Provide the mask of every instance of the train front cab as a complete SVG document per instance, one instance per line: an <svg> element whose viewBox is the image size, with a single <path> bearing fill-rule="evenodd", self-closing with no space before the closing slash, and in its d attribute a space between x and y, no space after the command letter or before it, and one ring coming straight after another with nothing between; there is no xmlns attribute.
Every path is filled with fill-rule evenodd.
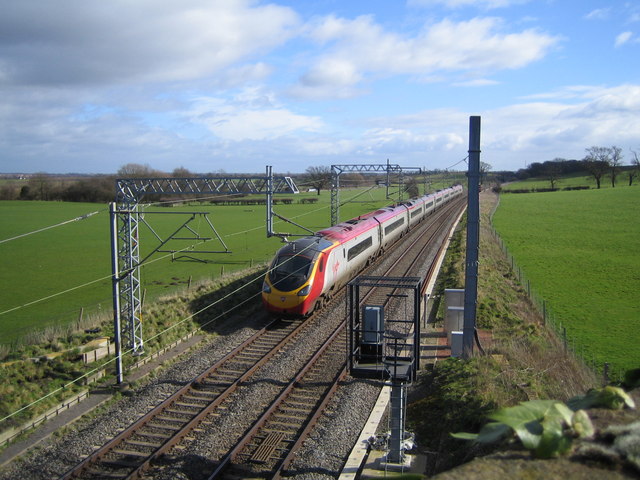
<svg viewBox="0 0 640 480"><path fill-rule="evenodd" d="M313 310L316 301L322 293L324 281L326 255L324 251L333 247L333 243L321 237L306 237L288 244L280 249L276 255L264 279L262 291L262 300L265 307L271 314L284 317L299 317L308 315Z"/></svg>

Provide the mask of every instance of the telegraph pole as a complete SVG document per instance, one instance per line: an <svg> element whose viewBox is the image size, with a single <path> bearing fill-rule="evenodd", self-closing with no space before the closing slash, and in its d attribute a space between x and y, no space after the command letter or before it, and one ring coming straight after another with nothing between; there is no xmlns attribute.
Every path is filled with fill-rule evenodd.
<svg viewBox="0 0 640 480"><path fill-rule="evenodd" d="M465 290L463 332L463 358L470 358L473 352L473 346L476 324L478 262L479 240L479 192L480 170L480 142L481 116L470 116L469 141L468 190L467 225L467 237L465 279Z"/></svg>

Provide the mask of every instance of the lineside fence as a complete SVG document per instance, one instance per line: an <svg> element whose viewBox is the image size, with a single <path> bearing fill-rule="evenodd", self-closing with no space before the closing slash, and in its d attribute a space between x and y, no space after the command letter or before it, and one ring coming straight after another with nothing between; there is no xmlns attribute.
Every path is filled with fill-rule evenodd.
<svg viewBox="0 0 640 480"><path fill-rule="evenodd" d="M550 327L557 335L563 344L565 353L573 355L596 373L602 375L603 384L620 381L624 378L624 370L616 368L607 362L599 363L593 353L589 353L589 349L562 320L553 310L547 301L535 290L526 274L509 251L502 238L493 225L493 215L499 206L499 200L489 217L491 233L510 264L516 278L523 287L532 303L539 311L543 319L544 325Z"/></svg>

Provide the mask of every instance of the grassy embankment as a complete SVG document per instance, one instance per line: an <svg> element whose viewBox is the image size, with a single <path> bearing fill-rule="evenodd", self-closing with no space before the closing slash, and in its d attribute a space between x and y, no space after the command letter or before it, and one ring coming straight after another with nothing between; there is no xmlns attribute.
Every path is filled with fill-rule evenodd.
<svg viewBox="0 0 640 480"><path fill-rule="evenodd" d="M594 361L601 368L606 361L618 373L640 366L640 353L636 346L636 339L640 337L640 304L638 297L640 258L636 253L640 236L640 187L621 187L596 190L536 194L504 195L494 218L494 224L511 253L531 283L532 289L546 301L547 308L566 330L574 349L588 361Z"/></svg>
<svg viewBox="0 0 640 480"><path fill-rule="evenodd" d="M492 233L488 217L496 201L496 196L487 192L481 195L481 234L478 288L478 304L477 319L478 327L492 333L491 345L484 345L487 355L479 355L468 361L453 358L438 362L430 371L424 372L410 398L408 417L408 428L417 433L418 444L428 457L428 475L440 472L462 463L483 452L480 448L450 437L449 433L463 431L476 432L485 422L486 414L500 407L513 405L525 400L550 398L564 400L583 392L597 383L595 376L571 355L567 355L556 335L544 326L541 315L529 300L526 290L518 281ZM446 288L460 288L464 283L464 263L465 231L462 226L456 234L450 248L438 282L440 293Z"/></svg>

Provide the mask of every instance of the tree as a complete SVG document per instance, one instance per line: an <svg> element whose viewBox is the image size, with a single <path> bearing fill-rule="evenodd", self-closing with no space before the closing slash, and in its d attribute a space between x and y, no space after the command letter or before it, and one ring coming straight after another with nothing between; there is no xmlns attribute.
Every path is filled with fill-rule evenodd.
<svg viewBox="0 0 640 480"><path fill-rule="evenodd" d="M29 195L29 199L37 200L41 200L45 201L50 200L50 195L52 191L52 187L49 174L39 172L30 177L28 183L29 189L28 191Z"/></svg>
<svg viewBox="0 0 640 480"><path fill-rule="evenodd" d="M174 178L185 178L194 177L194 175L187 169L181 166L181 167L174 169L171 175Z"/></svg>
<svg viewBox="0 0 640 480"><path fill-rule="evenodd" d="M560 166L558 162L545 162L545 172L544 176L550 183L551 189L556 189L556 182L560 179L561 170Z"/></svg>
<svg viewBox="0 0 640 480"><path fill-rule="evenodd" d="M606 147L593 146L586 149L587 155L584 160L584 164L586 169L595 180L598 190L601 186L601 179L606 174L610 167L610 149Z"/></svg>
<svg viewBox="0 0 640 480"><path fill-rule="evenodd" d="M640 158L638 157L638 153L632 150L634 157L631 161L632 168L628 170L629 182L629 186L631 186L633 182L633 178L639 174L640 174Z"/></svg>
<svg viewBox="0 0 640 480"><path fill-rule="evenodd" d="M159 172L153 169L147 164L144 165L135 163L129 163L122 166L117 172L117 176L121 178L146 178L164 176Z"/></svg>
<svg viewBox="0 0 640 480"><path fill-rule="evenodd" d="M326 166L318 166L320 167L311 166L306 169L306 177L305 182L317 190L317 195L320 195L321 189L326 188L331 185L331 177L332 175L331 168Z"/></svg>
<svg viewBox="0 0 640 480"><path fill-rule="evenodd" d="M409 196L409 197L413 198L419 196L419 191L418 184L416 178L412 176L405 183L405 190Z"/></svg>
<svg viewBox="0 0 640 480"><path fill-rule="evenodd" d="M622 164L622 159L623 157L621 148L613 145L610 149L610 160L609 162L612 187L615 187L615 183L617 175L619 171L619 168Z"/></svg>
<svg viewBox="0 0 640 480"><path fill-rule="evenodd" d="M479 166L480 172L480 184L482 185L485 179L486 174L492 169L492 165L486 162L481 161Z"/></svg>

